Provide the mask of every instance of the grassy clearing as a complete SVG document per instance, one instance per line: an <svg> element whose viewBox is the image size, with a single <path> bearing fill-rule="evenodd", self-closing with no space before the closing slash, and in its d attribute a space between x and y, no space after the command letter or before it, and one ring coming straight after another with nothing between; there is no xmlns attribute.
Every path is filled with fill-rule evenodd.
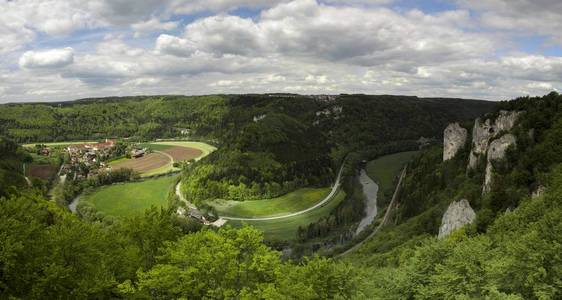
<svg viewBox="0 0 562 300"><path fill-rule="evenodd" d="M235 217L268 217L282 215L299 211L311 207L323 199L329 192L331 188L302 188L277 198L260 200L244 201L216 200L208 203L216 208L220 215Z"/></svg>
<svg viewBox="0 0 562 300"><path fill-rule="evenodd" d="M161 174L167 173L173 171L178 171L181 169L173 167L173 163L170 161L169 163L161 167L154 169L141 173L141 177L148 177Z"/></svg>
<svg viewBox="0 0 562 300"><path fill-rule="evenodd" d="M378 196L383 197L394 191L394 180L401 170L405 163L409 161L413 156L420 151L407 151L383 156L367 163L366 170L367 174L379 185L379 191Z"/></svg>
<svg viewBox="0 0 562 300"><path fill-rule="evenodd" d="M119 217L128 217L143 214L145 210L149 208L153 205L159 207L167 207L167 195L174 185L177 175L174 176L167 176L138 182L119 184L115 184L110 186L102 187L87 195L84 195L83 201L91 202L95 206L97 210L103 212L108 215Z"/></svg>
<svg viewBox="0 0 562 300"><path fill-rule="evenodd" d="M311 223L315 222L322 217L328 215L345 197L345 193L341 189L334 197L333 199L321 207L300 215L292 217L265 221L237 221L229 220L227 224L229 224L235 227L240 227L244 223L263 231L266 239L269 240L292 240L296 238L296 233L299 226L306 226Z"/></svg>

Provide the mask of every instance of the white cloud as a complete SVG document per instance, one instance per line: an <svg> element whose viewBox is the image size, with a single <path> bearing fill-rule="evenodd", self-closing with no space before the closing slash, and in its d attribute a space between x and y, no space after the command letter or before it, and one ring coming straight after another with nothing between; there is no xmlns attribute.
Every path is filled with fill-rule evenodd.
<svg viewBox="0 0 562 300"><path fill-rule="evenodd" d="M164 54L168 54L183 57L188 57L192 55L196 50L195 46L189 41L185 39L170 35L166 34L161 34L156 41L155 49L160 53Z"/></svg>
<svg viewBox="0 0 562 300"><path fill-rule="evenodd" d="M169 31L174 29L178 26L179 22L163 22L156 18L151 18L150 20L142 22L135 23L130 26L135 32L135 37L139 37L143 34L160 31Z"/></svg>
<svg viewBox="0 0 562 300"><path fill-rule="evenodd" d="M454 10L430 14L417 10L394 9L401 2L360 0L349 1L331 0L260 1L246 0L177 1L173 0L132 2L127 0L105 0L77 1L45 0L59 11L51 13L36 0L4 2L0 1L0 57L0 102L30 100L62 100L106 95L160 94L258 93L263 92L405 94L423 96L450 96L499 100L527 94L541 94L562 89L562 57L512 51L513 35L505 34L506 26L486 24L488 30L480 31L485 13L507 14L492 6L464 5ZM189 14L203 12L204 16L186 25L180 33L171 33L182 21L174 16L182 11ZM231 15L237 7L263 8L258 15L251 18ZM23 46L38 38L37 49L60 42L59 49L20 52ZM94 29L105 28L101 32L95 31L95 38L78 34L70 36L71 44L62 35L78 30ZM532 32L547 32L545 27ZM134 34L141 38L130 39ZM499 0L489 3L505 3ZM538 13L547 15L544 9ZM209 12L220 12L209 16Z"/></svg>
<svg viewBox="0 0 562 300"><path fill-rule="evenodd" d="M418 64L436 63L449 60L458 60L485 55L493 52L494 40L485 35L465 32L453 25L470 23L467 11L458 11L428 16L416 10L403 15L385 8L365 9L345 7L335 7L319 4L313 0L297 0L289 3L284 3L262 12L261 17L257 20L221 15L205 18L188 25L180 38L162 34L158 39L156 45L157 50L173 55L190 56L195 50L221 55L249 55L266 57L285 56L315 60L338 61L356 65L372 66L397 62L396 66L407 64L414 67Z"/></svg>
<svg viewBox="0 0 562 300"><path fill-rule="evenodd" d="M474 10L480 14L480 21L483 26L504 30L512 31L528 35L532 35L536 34L543 35L550 39L550 42L562 45L562 1L556 0L519 0L515 1L509 0L457 0L460 5Z"/></svg>
<svg viewBox="0 0 562 300"><path fill-rule="evenodd" d="M263 8L272 6L282 2L286 2L289 0L171 0L170 7L175 13L182 14L190 14L207 11L214 12L227 12L241 7L258 8Z"/></svg>
<svg viewBox="0 0 562 300"><path fill-rule="evenodd" d="M70 47L59 49L54 49L43 51L27 51L20 57L19 62L19 67L29 69L40 68L58 68L66 66L73 63L74 59L74 50Z"/></svg>

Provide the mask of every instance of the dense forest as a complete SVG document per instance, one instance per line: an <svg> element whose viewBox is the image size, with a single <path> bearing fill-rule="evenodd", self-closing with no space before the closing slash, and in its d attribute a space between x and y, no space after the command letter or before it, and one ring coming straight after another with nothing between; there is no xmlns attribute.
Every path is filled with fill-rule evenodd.
<svg viewBox="0 0 562 300"><path fill-rule="evenodd" d="M152 96L90 99L46 104L14 104L0 105L0 134L19 142L37 142L118 138L133 140L148 140L178 137L203 140L219 146L218 150L196 165L185 170L183 192L194 203L209 198L244 199L256 199L276 197L303 186L327 186L332 182L341 161L349 153L387 142L437 136L448 122L473 118L491 110L495 103L482 101L394 96L345 95L335 96L306 96L290 94L267 94L263 95L222 95L193 97L181 96ZM189 135L181 135L181 129L188 129Z"/></svg>
<svg viewBox="0 0 562 300"><path fill-rule="evenodd" d="M377 234L347 259L372 271L370 293L377 299L450 299L458 296L464 299L484 298L489 299L559 299L562 295L562 262L559 255L562 251L562 204L562 96L552 93L544 97L522 98L500 104L498 108L523 112L511 132L517 137L516 147L509 147L505 158L495 163L494 183L489 193L482 194L483 166L467 171L468 150L461 151L451 160L442 162L442 147L433 147L425 151L410 164L392 224ZM462 198L467 199L476 212L476 219L472 224L444 239L436 238L443 215L449 203ZM471 124L465 124L468 130Z"/></svg>
<svg viewBox="0 0 562 300"><path fill-rule="evenodd" d="M107 223L77 217L43 196L43 192L27 185L19 170L30 159L15 142L2 138L0 216L0 298L40 299L65 297L69 298L200 299L532 299L560 299L562 295L562 226L562 96L552 93L543 97L528 97L500 103L497 108L522 112L512 132L517 138L517 146L509 148L505 158L495 163L493 185L488 193L482 195L483 166L467 171L469 147L457 153L453 159L442 162L442 147L434 146L425 149L410 163L396 210L392 214L391 222L356 251L340 259L309 257L299 261L283 261L280 253L264 245L262 233L248 227L212 229L178 216L172 209L150 209L142 216L122 219ZM275 152L278 145L271 136L284 132L274 124L290 125L302 134L294 137L305 139L316 129L329 146L334 145L330 133L322 130L321 123L305 123L307 113L300 109L285 116L272 107L255 105L265 116L254 122L255 113L240 104L252 119L234 124L232 136L222 133L223 143L232 143L232 151L221 152L225 160L233 160L228 152L259 153L265 149L272 159L298 160L300 156L288 158ZM442 216L448 204L465 197L476 212L475 221L445 238L436 239ZM410 136L400 136L406 140L351 152L345 162L345 172L352 174L361 160L370 159L394 149L412 146ZM268 132L267 139L246 143L244 132L256 133L252 125L267 121L268 116L276 117L262 129ZM345 223L353 215L346 215L342 207L323 221ZM207 167L213 161L221 164L221 157L210 157L200 164ZM317 228L300 234L322 235L319 223ZM352 175L344 188L353 195ZM463 122L462 126L471 131L471 122ZM223 167L222 173L236 166Z"/></svg>

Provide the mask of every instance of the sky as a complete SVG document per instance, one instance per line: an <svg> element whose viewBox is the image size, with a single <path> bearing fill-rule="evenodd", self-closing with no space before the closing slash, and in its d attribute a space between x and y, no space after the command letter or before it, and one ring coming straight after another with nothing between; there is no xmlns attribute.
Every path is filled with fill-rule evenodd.
<svg viewBox="0 0 562 300"><path fill-rule="evenodd" d="M459 97L499 101L527 95L542 95L562 89L562 1L556 0L346 0L89 0L0 0L0 102L61 101L90 97L165 94L274 93L327 94L353 93L415 95L425 97Z"/></svg>

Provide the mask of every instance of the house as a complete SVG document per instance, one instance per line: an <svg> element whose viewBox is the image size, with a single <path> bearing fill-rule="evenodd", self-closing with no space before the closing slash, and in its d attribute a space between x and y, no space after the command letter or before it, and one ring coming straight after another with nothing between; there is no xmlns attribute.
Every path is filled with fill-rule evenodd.
<svg viewBox="0 0 562 300"><path fill-rule="evenodd" d="M145 149L135 149L131 151L131 157L135 158L139 158L143 156L144 156L145 152Z"/></svg>
<svg viewBox="0 0 562 300"><path fill-rule="evenodd" d="M203 215L199 210L195 209L189 209L188 214L190 217L195 219L200 222L204 224L206 224L208 223L204 216Z"/></svg>

